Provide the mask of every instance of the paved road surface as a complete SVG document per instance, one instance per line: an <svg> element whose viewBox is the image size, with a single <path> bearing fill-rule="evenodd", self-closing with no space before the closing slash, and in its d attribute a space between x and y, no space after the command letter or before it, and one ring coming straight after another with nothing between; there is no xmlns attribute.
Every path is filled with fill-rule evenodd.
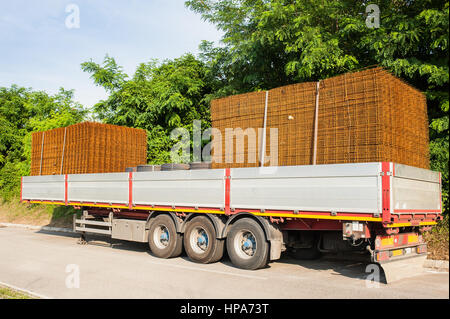
<svg viewBox="0 0 450 319"><path fill-rule="evenodd" d="M307 261L298 261L286 258L270 264L268 268L255 271L248 271L234 268L227 258L222 262L206 265L192 263L185 256L169 260L159 259L150 255L146 244L123 242L117 241L113 248L99 242L88 245L78 245L74 234L54 233L6 227L0 229L0 282L22 288L46 297L55 298L449 298L449 273L435 273L428 271L420 275L387 285L381 283L379 288L367 288L364 270L366 266L356 263L329 260ZM80 288L66 288L66 281L73 284L74 270L66 265L78 264L80 276Z"/></svg>

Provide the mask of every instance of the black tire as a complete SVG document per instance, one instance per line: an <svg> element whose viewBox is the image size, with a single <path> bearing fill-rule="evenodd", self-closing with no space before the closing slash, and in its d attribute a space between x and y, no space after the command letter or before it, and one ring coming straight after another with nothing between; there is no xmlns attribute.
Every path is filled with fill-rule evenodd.
<svg viewBox="0 0 450 319"><path fill-rule="evenodd" d="M191 170L204 169L211 169L211 163L207 162L194 162L190 163L190 168Z"/></svg>
<svg viewBox="0 0 450 319"><path fill-rule="evenodd" d="M136 169L137 172L146 172L161 171L161 165L138 165Z"/></svg>
<svg viewBox="0 0 450 319"><path fill-rule="evenodd" d="M253 270L265 267L267 265L269 252L269 244L266 240L264 231L257 221L249 218L244 218L235 222L232 226L227 236L227 252L233 264L239 268ZM243 246L247 243L251 243L250 248L243 249Z"/></svg>
<svg viewBox="0 0 450 319"><path fill-rule="evenodd" d="M188 170L190 169L190 165L189 164L179 163L168 163L166 164L162 164L161 167L161 171L166 171L183 170Z"/></svg>
<svg viewBox="0 0 450 319"><path fill-rule="evenodd" d="M160 258L170 258L179 256L182 252L183 244L182 236L176 232L175 224L170 216L166 215L159 215L151 221L148 238L149 247L153 255ZM166 234L167 240L160 239Z"/></svg>
<svg viewBox="0 0 450 319"><path fill-rule="evenodd" d="M213 223L205 216L199 216L194 218L188 222L184 235L184 245L186 253L191 260L198 263L211 263L216 262L222 258L224 250L224 241L216 238L216 233ZM204 235L200 237L204 244L199 245L199 237L200 232Z"/></svg>

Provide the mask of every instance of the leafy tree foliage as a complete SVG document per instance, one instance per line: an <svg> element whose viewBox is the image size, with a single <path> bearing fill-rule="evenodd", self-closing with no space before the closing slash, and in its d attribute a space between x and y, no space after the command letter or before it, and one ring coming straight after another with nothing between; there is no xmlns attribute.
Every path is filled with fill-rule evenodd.
<svg viewBox="0 0 450 319"><path fill-rule="evenodd" d="M68 91L61 88L59 92L53 96L41 91L35 91L14 85L9 88L0 87L0 197L5 200L8 200L15 196L18 196L20 189L20 177L30 173L31 150L31 134L32 132L67 126L82 121L86 112L79 103L73 102L73 91Z"/></svg>
<svg viewBox="0 0 450 319"><path fill-rule="evenodd" d="M82 69L90 74L96 84L105 88L110 94L107 100L101 101L94 106L94 111L98 118L106 123L146 129L148 133L149 148L148 158L151 163L157 164L170 162L170 150L175 141L170 139L170 133L173 129L183 127L192 130L192 124L194 120L202 120L202 127L210 127L210 119L208 98L212 91L209 78L210 74L207 69L206 65L191 54L187 54L179 58L172 60L166 60L159 64L156 60L140 64L131 78L125 74L113 58L106 56L101 66L93 61L82 63Z"/></svg>
<svg viewBox="0 0 450 319"><path fill-rule="evenodd" d="M215 46L210 42L201 42L199 58L187 54L176 59L159 62L155 60L140 64L132 76L127 75L112 57L106 56L101 65L91 61L81 64L82 70L90 74L94 83L104 88L110 94L107 99L96 104L92 110L94 117L106 123L147 129L149 145L148 161L155 164L170 162L169 150L175 142L169 138L172 129L182 127L192 130L193 119L201 119L203 129L210 126L209 101L214 97L265 89L293 83L316 80L377 64L385 67L425 93L427 97L430 126L430 152L433 168L442 172L445 208L448 212L449 170L449 121L448 117L449 101L448 91L449 77L448 63L449 1L438 0L282 0L188 0L185 5L224 32L221 46ZM63 90L52 96L44 92L13 86L9 88L0 88L0 196L7 198L18 192L19 177L29 172L31 132L69 125L84 120L87 112L74 100L72 91ZM379 5L381 16L379 28L370 28L365 24L367 4Z"/></svg>
<svg viewBox="0 0 450 319"><path fill-rule="evenodd" d="M210 67L216 82L224 84L215 94L220 96L254 90L267 89L287 84L321 79L342 73L377 64L385 67L425 93L427 97L430 126L430 151L433 168L443 173L443 194L446 210L448 210L448 181L449 141L448 118L449 100L448 93L449 73L448 64L449 2L440 0L382 0L376 1L352 0L190 0L185 3L192 10L201 14L204 19L216 25L224 34L222 47L215 47L210 43L204 42L201 47L202 57ZM366 6L371 3L378 4L381 15L380 28L369 28L366 24Z"/></svg>

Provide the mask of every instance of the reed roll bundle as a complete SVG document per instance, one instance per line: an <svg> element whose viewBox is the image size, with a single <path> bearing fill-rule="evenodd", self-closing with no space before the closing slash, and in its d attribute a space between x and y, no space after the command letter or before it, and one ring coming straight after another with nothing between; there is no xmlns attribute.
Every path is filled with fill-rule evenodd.
<svg viewBox="0 0 450 319"><path fill-rule="evenodd" d="M424 94L381 68L373 68L357 72L345 74L320 81L295 84L269 90L266 114L266 156L270 158L270 128L278 128L278 166L389 161L429 169L429 145L427 107ZM212 127L219 129L222 136L213 140L213 163L212 168L237 167L255 167L261 165L260 158L254 163L248 160L248 153L253 151L246 138L244 149L237 152L245 155L244 163L236 163L236 147L234 146L232 163L226 163L226 128L263 128L266 92L254 92L213 100L211 104ZM261 134L257 134L258 155L261 153L262 138ZM228 141L235 145L237 138L228 136ZM221 155L214 149L219 147L223 149Z"/></svg>
<svg viewBox="0 0 450 319"><path fill-rule="evenodd" d="M145 130L90 122L84 122L63 128L59 128L43 132L32 133L31 175L48 175L94 173L119 172L124 172L126 168L146 164L147 160L147 138Z"/></svg>

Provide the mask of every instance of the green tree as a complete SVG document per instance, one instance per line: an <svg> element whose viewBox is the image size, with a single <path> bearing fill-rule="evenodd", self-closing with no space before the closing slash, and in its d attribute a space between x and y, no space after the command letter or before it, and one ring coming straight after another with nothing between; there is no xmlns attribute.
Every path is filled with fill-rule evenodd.
<svg viewBox="0 0 450 319"><path fill-rule="evenodd" d="M427 98L430 127L430 152L432 169L442 171L445 208L448 212L449 171L448 88L449 78L448 57L449 15L449 2L440 0L381 0L377 1L323 0L188 0L186 5L224 32L221 47L215 47L210 43L205 42L201 45L202 53L201 57L210 68L216 83L224 84L217 92L217 96L271 88L292 83L317 80L376 64L385 67L425 93ZM366 24L366 6L371 3L378 4L381 15L380 28L369 28Z"/></svg>
<svg viewBox="0 0 450 319"><path fill-rule="evenodd" d="M169 138L171 131L176 128L184 127L192 131L192 121L201 119L203 128L210 127L210 116L208 104L212 90L209 79L210 75L205 64L189 53L173 60L166 60L159 64L156 60L140 64L132 77L124 74L113 58L106 56L101 66L93 61L86 62L81 65L83 71L90 73L94 83L105 88L110 94L107 99L96 104L93 108L99 119L106 123L146 129L148 133L149 148L148 153L149 162L157 164L170 162L170 150L175 142Z"/></svg>
<svg viewBox="0 0 450 319"><path fill-rule="evenodd" d="M41 91L35 91L14 85L9 88L4 87L0 87L0 197L5 200L8 200L15 196L18 196L20 191L20 176L29 175L30 171L31 153L31 133L66 126L77 123L83 120L86 112L80 104L73 101L73 91L65 90L61 88L57 94L51 95Z"/></svg>

